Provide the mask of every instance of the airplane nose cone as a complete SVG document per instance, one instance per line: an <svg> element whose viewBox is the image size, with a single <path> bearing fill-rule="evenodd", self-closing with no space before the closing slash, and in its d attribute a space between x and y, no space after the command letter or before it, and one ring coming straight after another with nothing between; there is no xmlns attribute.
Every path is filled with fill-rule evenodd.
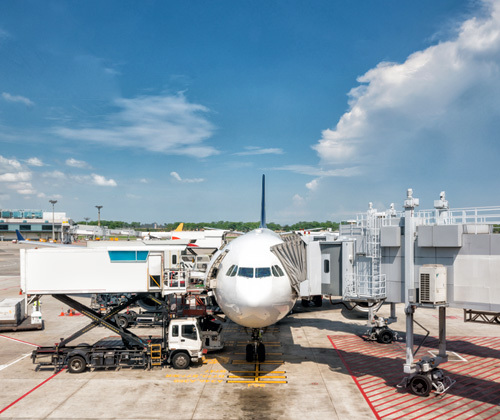
<svg viewBox="0 0 500 420"><path fill-rule="evenodd" d="M248 279L254 281L240 281L238 285L237 292L238 299L244 307L251 308L256 308L261 307L268 304L272 298L272 281L265 282L254 279ZM255 283L259 282L258 287L255 287Z"/></svg>

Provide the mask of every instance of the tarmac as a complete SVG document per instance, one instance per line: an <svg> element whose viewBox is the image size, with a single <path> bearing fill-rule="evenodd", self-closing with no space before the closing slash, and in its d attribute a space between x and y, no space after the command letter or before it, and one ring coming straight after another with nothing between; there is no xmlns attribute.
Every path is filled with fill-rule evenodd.
<svg viewBox="0 0 500 420"><path fill-rule="evenodd" d="M333 305L325 298L321 308L304 308L298 303L291 314L267 331L264 336L267 353L266 363L246 363L244 351L248 336L242 328L230 322L224 324L225 349L208 354L203 361L185 370L176 370L170 367L144 369L95 370L73 375L65 369L58 372L48 368L37 368L29 357L36 346L52 345L90 322L82 315L68 316L68 308L50 296L43 296L41 300L44 330L0 333L0 419L190 419L430 419L434 418L447 419L500 419L500 325L464 323L463 309L447 309L447 325L448 349L457 356L440 366L456 383L445 394L439 395L434 392L428 397L418 397L396 386L403 378L405 318L402 305L397 305L397 320L389 325L399 336L399 340L391 344L366 341L363 336L367 330L367 315L346 309L341 305ZM29 246L0 241L0 298L19 297L19 248ZM438 314L435 309L418 309L414 318L430 331L430 338L425 341L417 354L416 359L437 350ZM79 342L93 343L112 334L104 328L96 328L79 338ZM160 335L159 329L134 328L137 335ZM421 343L425 332L416 326L416 344ZM378 315L388 317L390 313L389 305L383 305ZM82 297L81 301L89 305L89 298Z"/></svg>

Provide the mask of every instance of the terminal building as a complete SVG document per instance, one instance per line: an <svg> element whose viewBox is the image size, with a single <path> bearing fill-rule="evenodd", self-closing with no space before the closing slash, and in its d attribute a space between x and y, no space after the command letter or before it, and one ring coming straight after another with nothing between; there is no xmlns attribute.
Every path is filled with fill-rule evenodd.
<svg viewBox="0 0 500 420"><path fill-rule="evenodd" d="M52 239L53 231L55 240L64 242L68 241L70 228L75 223L68 217L65 212L46 212L39 210L0 209L0 240L13 240L17 239L16 230L19 230L25 239L36 240L48 240Z"/></svg>

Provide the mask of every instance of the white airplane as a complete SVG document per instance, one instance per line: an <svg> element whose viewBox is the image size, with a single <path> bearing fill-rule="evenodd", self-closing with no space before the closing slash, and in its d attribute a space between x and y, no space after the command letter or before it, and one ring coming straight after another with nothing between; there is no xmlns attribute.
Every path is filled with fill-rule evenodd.
<svg viewBox="0 0 500 420"><path fill-rule="evenodd" d="M265 215L265 178L263 174L262 183L262 198L261 221L260 227L235 239L213 256L207 272L207 284L212 285L218 305L228 318L239 325L252 329L252 336L251 341L246 348L246 359L250 362L256 359L260 362L265 361L265 349L262 339L263 329L279 321L289 313L294 305L298 295L291 286L290 278L276 254L271 251L271 247L284 243L283 239L277 234L266 228Z"/></svg>

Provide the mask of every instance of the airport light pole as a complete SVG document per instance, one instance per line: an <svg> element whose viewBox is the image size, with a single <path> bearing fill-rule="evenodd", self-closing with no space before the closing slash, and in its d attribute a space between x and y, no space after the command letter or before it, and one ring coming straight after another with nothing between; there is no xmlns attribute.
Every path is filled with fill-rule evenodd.
<svg viewBox="0 0 500 420"><path fill-rule="evenodd" d="M98 227L100 227L100 211L103 206L101 205L96 205L98 206L94 206L98 209Z"/></svg>
<svg viewBox="0 0 500 420"><path fill-rule="evenodd" d="M89 217L85 217L84 220L86 221L86 225L88 225L88 221L91 219Z"/></svg>
<svg viewBox="0 0 500 420"><path fill-rule="evenodd" d="M53 210L52 227L52 240L55 241L55 212L54 207L55 209L55 205L57 202L57 200L49 200L49 201L52 205Z"/></svg>

